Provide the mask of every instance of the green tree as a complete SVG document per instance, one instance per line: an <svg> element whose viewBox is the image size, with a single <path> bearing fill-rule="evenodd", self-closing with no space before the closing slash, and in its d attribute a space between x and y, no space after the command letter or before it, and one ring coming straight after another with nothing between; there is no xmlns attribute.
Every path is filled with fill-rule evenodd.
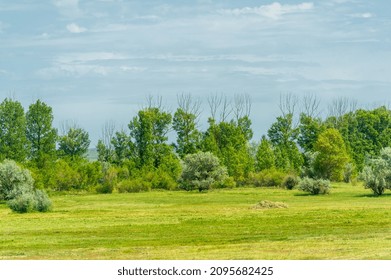
<svg viewBox="0 0 391 280"><path fill-rule="evenodd" d="M285 171L294 170L299 173L303 164L303 157L300 152L297 146L296 142L298 130L293 127L293 115L289 113L283 116L277 117L277 121L273 123L268 131L268 136L270 140L274 147L275 155L275 166L280 169L287 170Z"/></svg>
<svg viewBox="0 0 391 280"><path fill-rule="evenodd" d="M182 159L185 155L195 153L199 149L201 137L201 134L196 127L196 120L197 116L191 112L187 112L181 108L178 108L174 115L173 124L173 128L177 134L177 142L175 145L175 150Z"/></svg>
<svg viewBox="0 0 391 280"><path fill-rule="evenodd" d="M259 171L272 168L275 167L275 157L272 145L270 141L265 137L267 136L262 136L261 142L258 146L256 154L256 171Z"/></svg>
<svg viewBox="0 0 391 280"><path fill-rule="evenodd" d="M217 124L214 119L210 118L209 121L209 127L205 133L202 144L203 151L211 152L219 158L223 165L227 167L228 173L231 176L237 181L243 181L254 168L254 162L250 152L249 138L252 137L251 124L250 120L246 117L242 118L237 121L232 120L228 122L223 121Z"/></svg>
<svg viewBox="0 0 391 280"><path fill-rule="evenodd" d="M197 152L199 153L187 155L184 159L184 164L180 182L182 187L187 190L199 189L199 191L206 190L210 189L214 183L223 182L228 176L226 168L220 165L219 159L210 152Z"/></svg>
<svg viewBox="0 0 391 280"><path fill-rule="evenodd" d="M59 137L59 146L58 151L61 156L71 158L71 159L79 157L84 157L88 150L90 144L89 135L84 129L74 126L69 128L66 134Z"/></svg>
<svg viewBox="0 0 391 280"><path fill-rule="evenodd" d="M20 162L22 162L26 159L27 153L26 122L24 110L20 102L16 101L6 98L0 105L0 159L11 159Z"/></svg>
<svg viewBox="0 0 391 280"><path fill-rule="evenodd" d="M312 117L303 113L303 114L300 115L300 121L298 135L297 142L302 149L306 152L314 151L313 150L313 148L316 141L320 133L324 131L325 127L322 122L321 119Z"/></svg>
<svg viewBox="0 0 391 280"><path fill-rule="evenodd" d="M38 99L35 103L30 105L28 110L26 114L26 135L30 145L29 158L40 168L44 167L47 161L52 161L55 157L56 150L57 130L52 127L53 117L52 108L47 105L43 102Z"/></svg>
<svg viewBox="0 0 391 280"><path fill-rule="evenodd" d="M350 160L342 137L338 130L331 128L321 133L318 138L314 146L314 151L318 153L315 159L314 164L314 169L317 176L324 179L336 181L342 181L343 177L344 170L346 165Z"/></svg>
<svg viewBox="0 0 391 280"><path fill-rule="evenodd" d="M122 164L125 161L131 159L135 160L134 159L135 148L130 136L128 135L123 131L119 131L118 133L117 131L111 141L114 151L114 162L118 164Z"/></svg>
<svg viewBox="0 0 391 280"><path fill-rule="evenodd" d="M150 107L139 111L137 115L129 124L130 133L131 139L134 144L135 155L134 155L139 168L143 167L144 168L151 169L158 168L162 161L162 160L167 154L172 152L172 148L167 143L167 134L169 130L172 119L171 113L163 112L159 107Z"/></svg>

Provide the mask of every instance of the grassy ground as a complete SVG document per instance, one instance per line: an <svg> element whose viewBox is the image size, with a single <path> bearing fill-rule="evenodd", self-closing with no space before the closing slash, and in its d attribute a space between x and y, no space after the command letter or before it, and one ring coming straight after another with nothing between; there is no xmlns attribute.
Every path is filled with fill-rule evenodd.
<svg viewBox="0 0 391 280"><path fill-rule="evenodd" d="M208 193L166 192L157 192L133 194L89 195L60 195L52 197L55 206L53 212L47 213L17 214L11 212L5 204L0 204L0 259L386 259L391 260L391 196L389 192L381 197L373 197L369 190L340 184L333 187L332 194L324 196L309 196L295 190L289 191L280 189L252 188L213 191ZM252 207L262 200L286 203L290 207L278 209L256 209Z"/></svg>

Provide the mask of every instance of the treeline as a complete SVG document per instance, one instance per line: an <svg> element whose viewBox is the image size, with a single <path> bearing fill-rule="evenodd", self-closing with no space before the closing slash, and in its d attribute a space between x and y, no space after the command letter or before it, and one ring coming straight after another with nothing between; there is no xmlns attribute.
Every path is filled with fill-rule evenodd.
<svg viewBox="0 0 391 280"><path fill-rule="evenodd" d="M250 117L251 101L247 95L236 96L231 100L223 96L213 96L208 98L210 113L206 130L200 131L199 120L201 112L201 102L190 95L179 95L177 110L172 113L164 109L161 99L148 99L147 105L139 111L129 122L127 129L116 130L114 123L108 122L103 127L102 139L97 144L98 160L91 162L85 158L90 142L88 132L74 124L65 126L61 134L53 126L53 115L52 108L40 100L30 105L26 113L19 101L6 98L0 105L0 159L14 160L31 171L36 188L57 191L84 190L95 190L99 192L126 191L140 191L152 189L170 189L185 188L181 180L184 158L199 152L207 152L216 156L228 175L217 187L232 187L244 185L267 186L281 185L287 175L348 182L355 178L363 169L369 159L379 155L381 150L391 144L391 112L384 106L369 110L358 108L355 102L344 98L335 99L329 107L328 117L320 117L320 100L313 94L300 99L293 95L280 96L280 114L259 142L253 142L253 129ZM175 143L169 143L168 134L171 130L176 133Z"/></svg>

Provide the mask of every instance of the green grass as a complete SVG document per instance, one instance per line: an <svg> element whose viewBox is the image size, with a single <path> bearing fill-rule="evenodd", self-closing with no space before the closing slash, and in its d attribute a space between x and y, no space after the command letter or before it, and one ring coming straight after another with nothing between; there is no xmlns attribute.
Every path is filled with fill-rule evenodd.
<svg viewBox="0 0 391 280"><path fill-rule="evenodd" d="M295 190L291 191L271 188L248 188L228 190L217 190L206 193L186 192L157 192L132 194L86 195L53 195L54 209L49 213L14 214L4 204L0 204L0 259L391 259L391 194L387 193L381 197L373 197L369 190L365 190L360 186L355 187L341 184L334 186L330 195L320 196L310 196ZM254 209L255 204L263 200L286 203L289 208Z"/></svg>

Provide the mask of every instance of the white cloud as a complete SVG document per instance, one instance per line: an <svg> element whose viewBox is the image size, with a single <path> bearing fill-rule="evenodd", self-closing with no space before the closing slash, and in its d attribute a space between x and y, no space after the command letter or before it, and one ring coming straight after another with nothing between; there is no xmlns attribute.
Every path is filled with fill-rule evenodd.
<svg viewBox="0 0 391 280"><path fill-rule="evenodd" d="M66 25L67 30L72 33L82 33L87 31L87 29L83 27L81 27L78 25L74 23L73 23Z"/></svg>
<svg viewBox="0 0 391 280"><path fill-rule="evenodd" d="M72 18L80 16L82 13L79 7L79 0L54 0L54 5L59 9L60 13L68 17L72 17Z"/></svg>
<svg viewBox="0 0 391 280"><path fill-rule="evenodd" d="M314 4L311 2L306 2L299 4L295 5L281 4L279 2L275 2L269 5L264 5L257 7L246 7L238 9L220 10L221 13L231 15L237 16L246 15L257 15L273 19L279 19L282 15L288 14L308 11L314 9Z"/></svg>
<svg viewBox="0 0 391 280"><path fill-rule="evenodd" d="M359 18L365 18L363 19L372 18L374 15L371 13L370 13L366 12L368 13L353 14L352 17Z"/></svg>
<svg viewBox="0 0 391 280"><path fill-rule="evenodd" d="M72 53L64 54L56 58L55 61L56 63L67 64L79 64L94 61L114 60L118 60L127 59L128 57L122 54L107 52L86 52L84 53Z"/></svg>

